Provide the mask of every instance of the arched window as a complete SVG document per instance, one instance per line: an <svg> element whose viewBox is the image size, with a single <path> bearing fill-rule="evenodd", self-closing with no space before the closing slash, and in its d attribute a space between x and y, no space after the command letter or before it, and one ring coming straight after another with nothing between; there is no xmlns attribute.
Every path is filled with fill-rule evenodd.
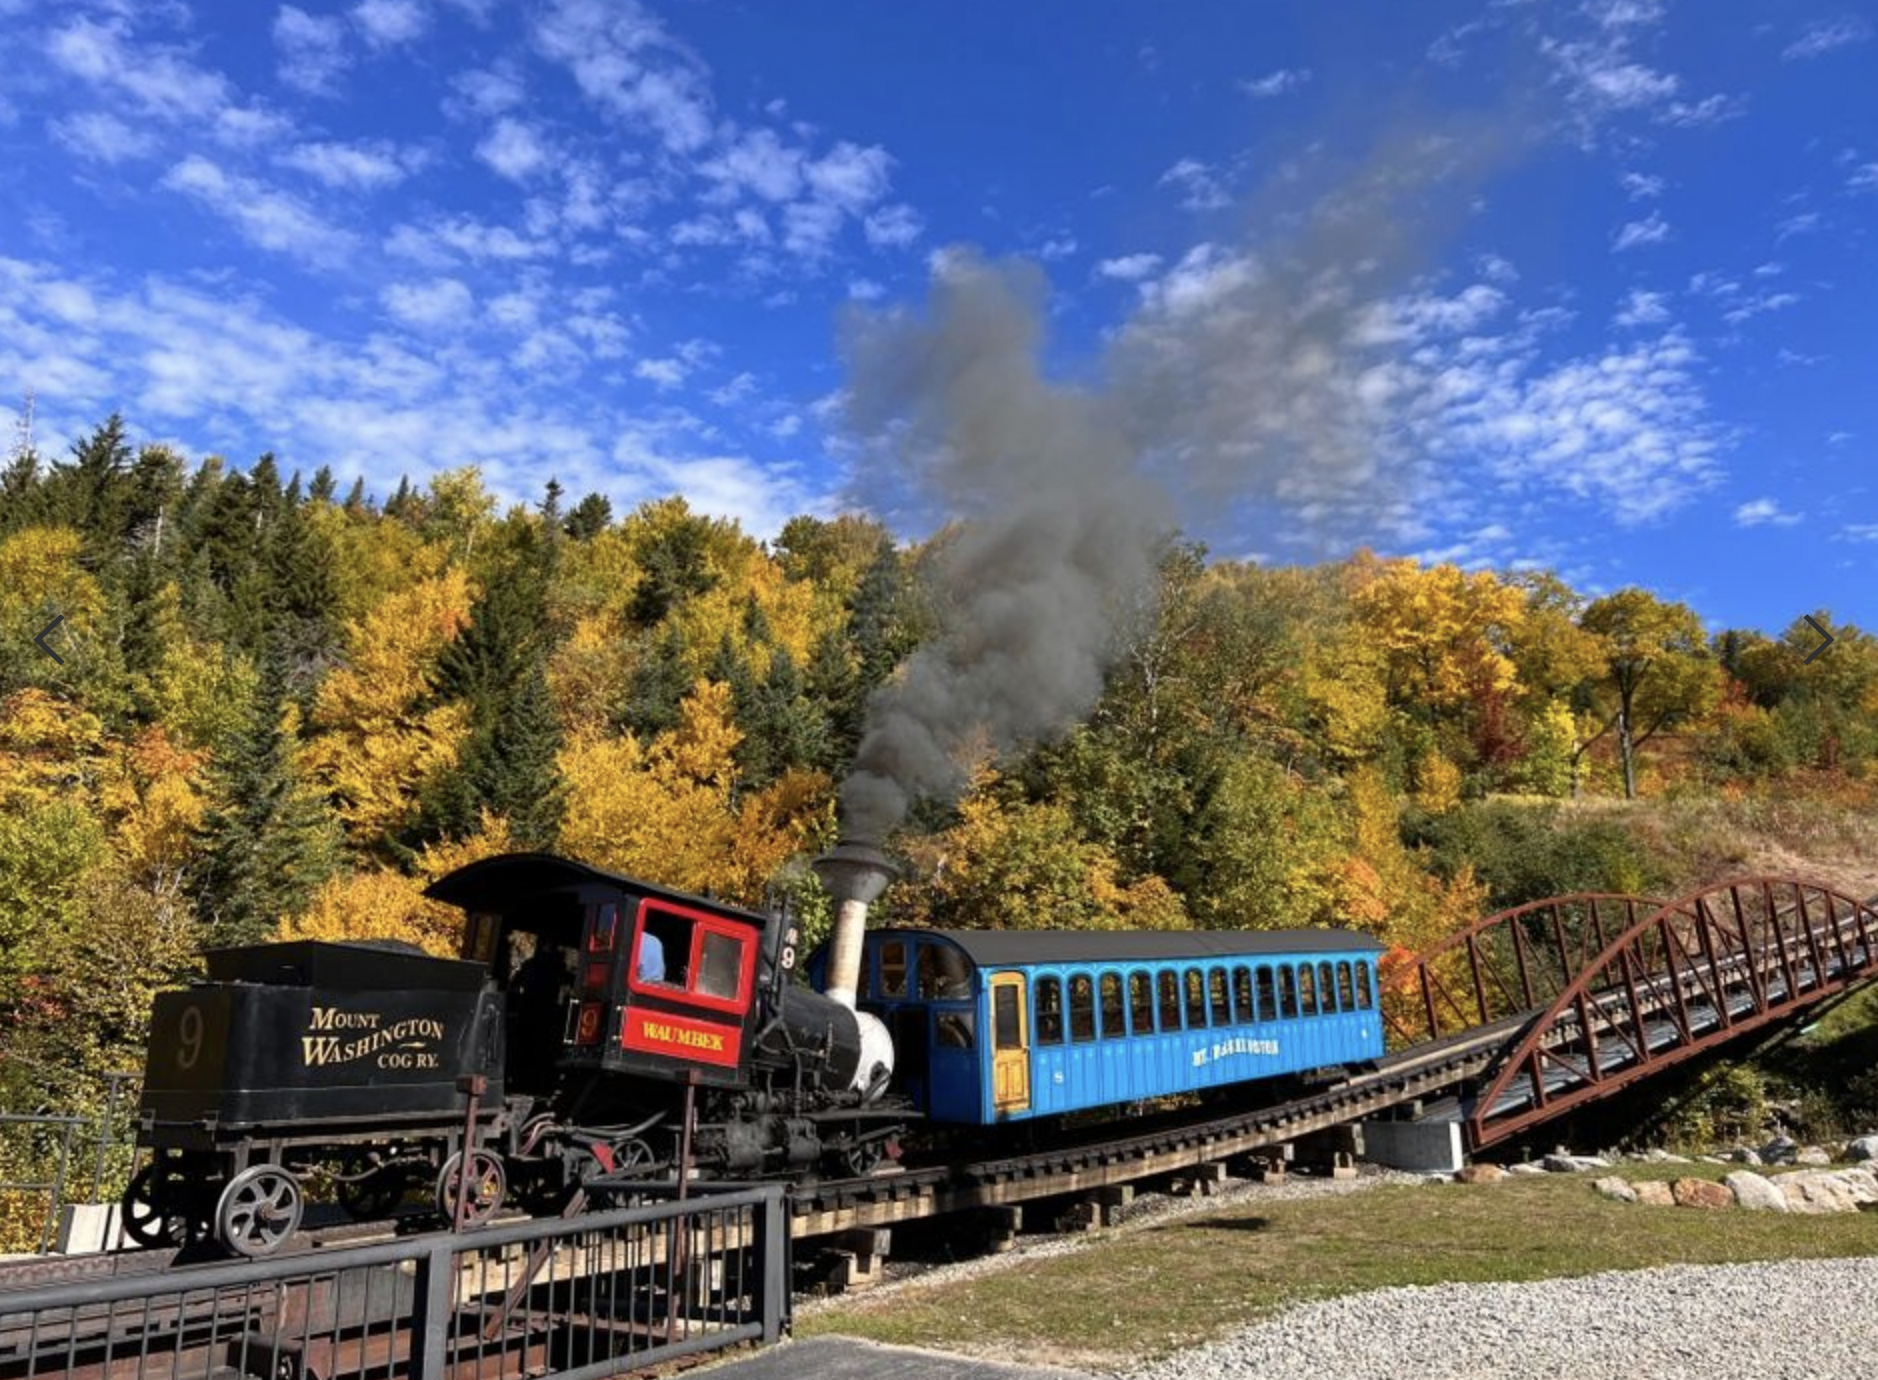
<svg viewBox="0 0 1878 1380"><path fill-rule="evenodd" d="M1294 970L1289 965L1282 965L1277 969L1280 986L1280 1013L1282 1018L1288 1019L1296 1018L1299 1014L1299 1007Z"/></svg>
<svg viewBox="0 0 1878 1380"><path fill-rule="evenodd" d="M1318 964L1318 987L1320 1010L1327 1015L1337 1009L1335 1004L1333 968L1331 962L1325 961Z"/></svg>
<svg viewBox="0 0 1878 1380"><path fill-rule="evenodd" d="M1255 1019L1251 968L1241 965L1233 969L1233 1019L1236 1024L1249 1024Z"/></svg>
<svg viewBox="0 0 1878 1380"><path fill-rule="evenodd" d="M1046 976L1037 978L1035 986L1035 1014L1036 1040L1039 1045L1057 1045L1062 1043L1064 1034L1061 981L1056 976Z"/></svg>
<svg viewBox="0 0 1878 1380"><path fill-rule="evenodd" d="M1160 1028L1162 1032L1177 1031L1182 1028L1181 1009L1178 975L1172 970L1165 970L1160 973L1158 982L1160 1013Z"/></svg>
<svg viewBox="0 0 1878 1380"><path fill-rule="evenodd" d="M1070 977L1069 994L1069 1012L1070 1034L1072 1042L1085 1042L1095 1039L1095 1012L1093 979L1087 974L1075 974Z"/></svg>
<svg viewBox="0 0 1878 1380"><path fill-rule="evenodd" d="M1277 1019L1276 986L1271 967L1261 966L1257 970L1257 1019L1261 1022L1269 1022Z"/></svg>
<svg viewBox="0 0 1878 1380"><path fill-rule="evenodd" d="M1126 1035L1124 996L1121 976L1114 972L1104 972L1100 978L1100 992L1101 1036L1105 1038L1119 1038Z"/></svg>
<svg viewBox="0 0 1878 1380"><path fill-rule="evenodd" d="M1211 968L1208 973L1208 981L1212 1024L1218 1028L1231 1024L1228 983L1226 970L1222 968Z"/></svg>
<svg viewBox="0 0 1878 1380"><path fill-rule="evenodd" d="M1205 983L1201 970L1197 968L1188 968L1185 973L1186 1009L1187 1025L1189 1029L1204 1028L1207 1024Z"/></svg>
<svg viewBox="0 0 1878 1380"><path fill-rule="evenodd" d="M1129 999L1133 1035L1144 1035L1153 1033L1155 1029L1152 977L1146 971L1135 971L1129 974Z"/></svg>
<svg viewBox="0 0 1878 1380"><path fill-rule="evenodd" d="M1372 1009L1373 1005L1369 962L1360 960L1356 965L1356 991L1358 1008L1365 1010Z"/></svg>
<svg viewBox="0 0 1878 1380"><path fill-rule="evenodd" d="M1339 1008L1344 1011L1352 1011L1356 1009L1351 964L1347 961L1340 961L1337 965L1337 984Z"/></svg>
<svg viewBox="0 0 1878 1380"><path fill-rule="evenodd" d="M1315 979L1312 965L1308 963L1301 963L1298 968L1300 999L1300 1014L1305 1017L1314 1017L1318 1012Z"/></svg>

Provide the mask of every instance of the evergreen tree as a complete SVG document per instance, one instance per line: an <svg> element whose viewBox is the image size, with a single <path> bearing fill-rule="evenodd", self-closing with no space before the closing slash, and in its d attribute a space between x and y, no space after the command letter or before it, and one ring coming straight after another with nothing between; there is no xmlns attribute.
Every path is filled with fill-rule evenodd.
<svg viewBox="0 0 1878 1380"><path fill-rule="evenodd" d="M368 505L368 497L365 482L362 476L357 478L344 503L344 508L348 514L356 516L366 512Z"/></svg>
<svg viewBox="0 0 1878 1380"><path fill-rule="evenodd" d="M609 501L600 493L590 493L579 502L567 518L564 529L569 536L577 541L586 542L597 536L610 525L612 518L612 509Z"/></svg>
<svg viewBox="0 0 1878 1380"><path fill-rule="evenodd" d="M182 458L165 446L142 447L131 471L127 488L125 522L127 534L140 551L162 562L168 549L175 546L176 512L184 492L184 466Z"/></svg>
<svg viewBox="0 0 1878 1380"><path fill-rule="evenodd" d="M433 790L424 811L423 830L429 834L464 838L476 832L483 810L505 817L518 846L548 849L554 844L564 806L556 765L561 736L547 681L546 592L553 555L549 537L539 534L520 543L503 570L494 575L472 614L470 625L447 649L438 668L443 695L463 701L470 711L469 732L455 768Z"/></svg>
<svg viewBox="0 0 1878 1380"><path fill-rule="evenodd" d="M208 942L216 944L253 943L268 939L281 918L302 908L316 887L336 870L339 844L338 826L326 802L298 779L295 769L296 736L289 727L288 670L284 652L271 646L264 655L261 679L245 725L217 760L214 776L215 805L198 831L199 859L190 879L198 911L206 926Z"/></svg>
<svg viewBox="0 0 1878 1380"><path fill-rule="evenodd" d="M316 472L309 486L307 496L309 502L320 504L333 502L336 491L336 481L329 466L322 465Z"/></svg>
<svg viewBox="0 0 1878 1380"><path fill-rule="evenodd" d="M309 702L311 690L336 656L339 646L337 556L327 536L310 517L307 506L287 510L270 546L270 581L275 597L275 630L288 661L290 692L304 703Z"/></svg>
<svg viewBox="0 0 1878 1380"><path fill-rule="evenodd" d="M617 714L620 725L645 740L673 727L679 722L681 703L692 688L693 675L690 669L689 651L684 634L676 626L668 626L655 635L642 635L636 639L639 645L622 703Z"/></svg>
<svg viewBox="0 0 1878 1380"><path fill-rule="evenodd" d="M125 522L132 454L122 416L116 412L84 439L73 444L71 461L55 468L50 482L52 516L78 530L84 538L87 554L94 563L104 564L120 554Z"/></svg>

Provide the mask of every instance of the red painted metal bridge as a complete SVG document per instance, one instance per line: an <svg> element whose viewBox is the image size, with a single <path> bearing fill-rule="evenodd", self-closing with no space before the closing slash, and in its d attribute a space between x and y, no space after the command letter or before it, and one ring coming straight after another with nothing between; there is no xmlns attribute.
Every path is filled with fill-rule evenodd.
<svg viewBox="0 0 1878 1380"><path fill-rule="evenodd" d="M1470 1149L1484 1148L1746 1034L1784 1021L1878 975L1878 907L1823 884L1789 876L1758 876L1725 882L1667 901L1639 896L1585 893L1542 900L1487 917L1385 975L1384 1011L1391 1042L1404 1052L1463 1045L1477 1053L1460 1096L1461 1122Z"/></svg>

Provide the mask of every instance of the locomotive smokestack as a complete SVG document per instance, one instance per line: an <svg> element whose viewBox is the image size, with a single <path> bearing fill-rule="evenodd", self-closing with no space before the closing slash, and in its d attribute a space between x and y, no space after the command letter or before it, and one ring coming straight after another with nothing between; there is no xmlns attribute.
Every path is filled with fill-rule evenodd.
<svg viewBox="0 0 1878 1380"><path fill-rule="evenodd" d="M855 1007L865 924L868 908L894 877L894 869L883 853L870 844L853 840L843 840L827 853L813 860L811 866L838 904L825 983L827 997L851 1009Z"/></svg>

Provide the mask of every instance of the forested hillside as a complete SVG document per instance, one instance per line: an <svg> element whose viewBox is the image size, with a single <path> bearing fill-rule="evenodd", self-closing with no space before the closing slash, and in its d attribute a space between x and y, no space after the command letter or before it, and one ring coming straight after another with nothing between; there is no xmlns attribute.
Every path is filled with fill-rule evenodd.
<svg viewBox="0 0 1878 1380"><path fill-rule="evenodd" d="M534 502L502 512L471 467L377 497L351 476L284 474L269 455L241 467L136 444L115 416L60 458L17 451L0 484L0 1106L89 1103L106 1069L134 1066L150 992L186 974L202 946L285 936L399 936L448 951L453 913L420 898L428 878L491 851L535 847L752 904L785 896L815 927L827 908L803 862L833 840L836 798L876 687L945 621L921 574L949 534L907 547L866 517L796 518L768 545L671 497L624 514L548 483ZM1018 757L978 762L963 801L925 800L892 846L907 866L881 914L987 926L1367 926L1411 952L1490 908L1572 888L1667 889L1751 865L1809 865L1863 885L1878 729L1878 641L1846 625L1823 657L1811 629L1706 631L1695 610L1631 588L1591 599L1547 573L1500 574L1360 556L1307 569L1216 562L1170 533L1155 606L1115 609L1111 681L1086 723ZM32 642L55 614L59 663Z"/></svg>

